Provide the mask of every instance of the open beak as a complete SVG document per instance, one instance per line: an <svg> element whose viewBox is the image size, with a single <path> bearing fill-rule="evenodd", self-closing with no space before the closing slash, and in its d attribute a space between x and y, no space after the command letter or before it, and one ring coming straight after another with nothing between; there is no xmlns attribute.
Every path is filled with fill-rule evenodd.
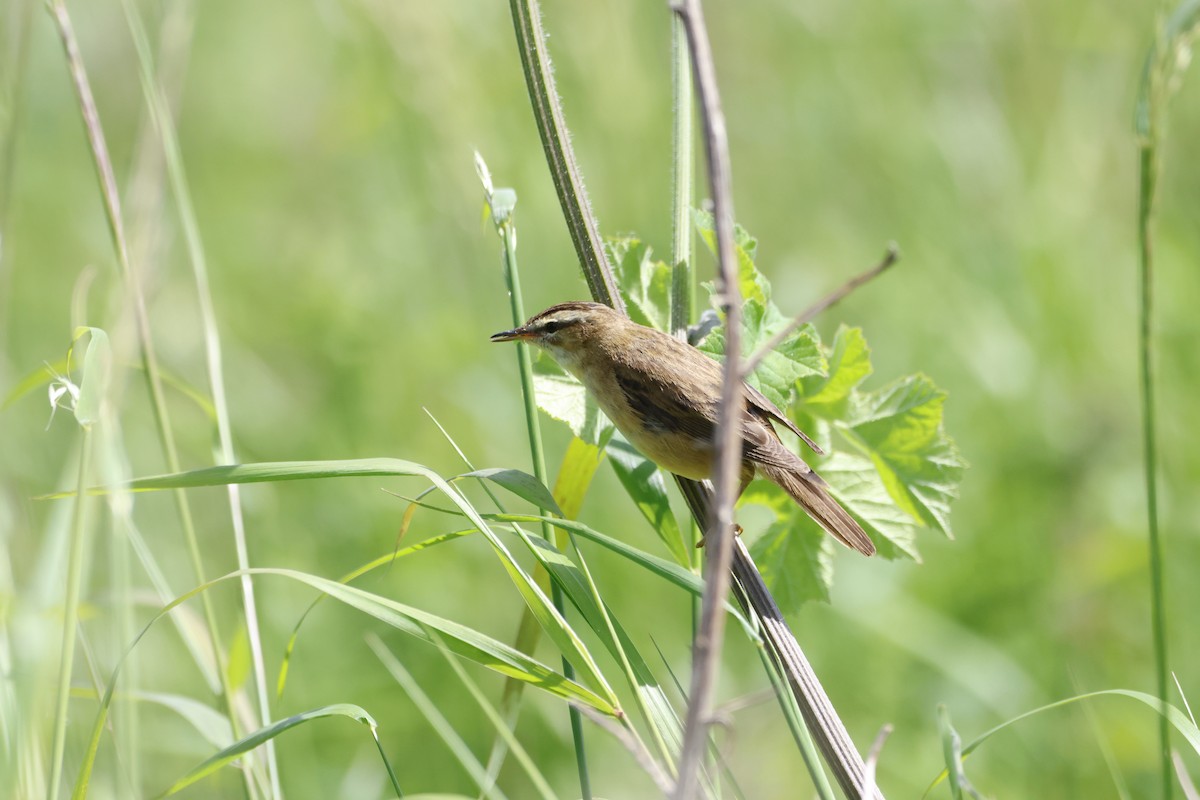
<svg viewBox="0 0 1200 800"><path fill-rule="evenodd" d="M524 327L519 327L514 329L493 334L489 339L493 342L504 342L518 340L527 340L533 338L533 334Z"/></svg>

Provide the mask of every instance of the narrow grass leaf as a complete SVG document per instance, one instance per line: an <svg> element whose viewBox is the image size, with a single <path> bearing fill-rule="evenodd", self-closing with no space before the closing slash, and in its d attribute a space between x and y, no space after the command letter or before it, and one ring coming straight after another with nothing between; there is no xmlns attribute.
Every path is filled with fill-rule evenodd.
<svg viewBox="0 0 1200 800"><path fill-rule="evenodd" d="M452 651L503 675L520 678L556 696L577 701L607 715L616 716L618 712L614 704L583 686L562 676L534 659L482 633L383 597L310 574L284 569L253 568L248 570L238 570L194 588L161 608L138 634L122 656L109 680L94 723L72 794L73 800L83 800L86 796L117 679L128 656L155 623L179 605L220 583L240 578L243 574L280 576L304 583L417 638L429 641L428 629L437 631Z"/></svg>
<svg viewBox="0 0 1200 800"><path fill-rule="evenodd" d="M334 716L348 717L365 724L373 729L377 727L375 720L361 707L351 704L335 704L310 710L281 720L252 733L214 755L190 771L159 796L166 797L174 794L211 774L241 756L255 749L293 727L313 720Z"/></svg>
<svg viewBox="0 0 1200 800"><path fill-rule="evenodd" d="M479 533L476 528L439 535L402 549L384 554L342 576L338 582L346 584L380 567L392 564L396 560L434 546L466 536ZM285 689L291 658L295 649L301 627L313 610L328 596L320 593L309 605L301 615L294 626L285 649L277 682L277 697L281 697ZM410 511L420 506L412 504L409 509Z"/></svg>
<svg viewBox="0 0 1200 800"><path fill-rule="evenodd" d="M538 792L544 800L554 800L556 796L545 777L514 734L509 723L492 704L458 661L446 647L439 646L439 650L456 676L479 706L488 720L522 767ZM486 786L492 785L495 777L489 768L485 775Z"/></svg>
<svg viewBox="0 0 1200 800"><path fill-rule="evenodd" d="M404 666L377 636L370 635L367 641L372 650L441 738L486 797L506 800L504 793L489 781L483 766L473 754L470 749Z"/></svg>
<svg viewBox="0 0 1200 800"><path fill-rule="evenodd" d="M539 508L551 513L563 515L562 511L548 488L534 476L519 470L511 469L480 469L459 476L466 478L472 477L485 479L493 482Z"/></svg>
<svg viewBox="0 0 1200 800"><path fill-rule="evenodd" d="M616 698L586 647L548 598L518 563L500 540L470 503L443 478L433 471L417 463L391 458L326 461L265 462L212 467L133 480L126 488L138 491L249 483L340 477L387 476L420 476L430 481L470 519L487 539L523 598L553 642L580 672L586 682L604 694L608 707L615 707ZM536 546L526 539L525 545L535 553ZM69 491L48 498L71 496ZM104 493L104 488L94 488L92 493Z"/></svg>
<svg viewBox="0 0 1200 800"><path fill-rule="evenodd" d="M1108 689L1085 693L1051 703L1031 710L1016 716L990 729L974 739L962 748L961 755L964 759L994 735L1016 723L1041 713L1077 702L1103 696L1123 696L1139 701L1163 716L1184 738L1196 753L1200 756L1200 728L1184 713L1174 706L1164 705L1158 697L1140 691L1121 689ZM925 791L923 797L928 795L933 789L948 777L947 771L943 770L933 781Z"/></svg>

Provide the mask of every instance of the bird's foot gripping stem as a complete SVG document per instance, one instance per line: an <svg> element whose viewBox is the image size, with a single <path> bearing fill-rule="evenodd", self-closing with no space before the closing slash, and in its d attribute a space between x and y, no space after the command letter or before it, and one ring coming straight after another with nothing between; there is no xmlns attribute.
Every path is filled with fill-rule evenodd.
<svg viewBox="0 0 1200 800"><path fill-rule="evenodd" d="M740 536L744 531L742 527L738 524L734 522L733 527L735 536ZM706 537L702 536L700 540L696 543L696 548L704 548L706 541Z"/></svg>

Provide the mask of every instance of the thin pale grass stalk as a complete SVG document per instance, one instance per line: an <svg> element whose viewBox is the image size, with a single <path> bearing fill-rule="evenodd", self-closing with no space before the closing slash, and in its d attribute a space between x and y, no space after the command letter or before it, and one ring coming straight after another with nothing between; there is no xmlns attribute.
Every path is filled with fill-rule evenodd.
<svg viewBox="0 0 1200 800"><path fill-rule="evenodd" d="M10 284L12 272L7 266L5 243L8 237L13 185L16 169L16 145L21 128L25 77L30 52L29 41L35 3L31 0L12 0L9 4L9 13L20 20L12 27L13 35L4 45L7 52L5 72L12 77L6 88L4 126L2 137L4 143L3 152L0 152L0 319L9 319L8 304L12 295ZM8 325L2 325L0 329L0 353L7 352Z"/></svg>
<svg viewBox="0 0 1200 800"><path fill-rule="evenodd" d="M89 142L105 208L107 221L116 252L120 274L131 299L141 358L160 441L168 468L172 472L180 471L177 449L163 392L160 371L152 339L149 318L142 289L131 264L112 164L90 85L69 14L63 0L52 0L49 8L61 38ZM205 594L202 601L221 688L222 701L236 736L239 727L227 674L223 667L219 630L211 599ZM198 582L205 583L204 570L189 502L185 492L181 488L173 493L184 534L187 551ZM248 773L244 773L247 792L253 797L258 796Z"/></svg>
<svg viewBox="0 0 1200 800"><path fill-rule="evenodd" d="M94 432L86 426L81 429L81 440L78 458L78 493L74 500L71 525L69 559L68 563L59 677L57 689L48 797L57 799L62 781L70 689L75 646L78 632L78 609L83 579L83 567L89 549L90 533L86 524L85 513L87 501L86 491L90 483L89 474Z"/></svg>
<svg viewBox="0 0 1200 800"><path fill-rule="evenodd" d="M1158 466L1153 351L1153 241L1151 223L1159 169L1156 125L1147 140L1141 145L1139 155L1139 184L1137 224L1139 251L1138 276L1139 297L1138 348L1144 483L1146 494L1151 601L1151 630L1154 653L1154 668L1157 693L1165 708L1168 701L1168 660L1164 550L1159 523L1157 473ZM1159 727L1160 761L1164 800L1170 800L1173 790L1172 767L1170 761L1170 728L1165 718L1161 716Z"/></svg>
<svg viewBox="0 0 1200 800"><path fill-rule="evenodd" d="M719 670L725 622L725 602L730 588L734 537L732 508L738 491L741 455L740 418L743 411L739 361L741 344L741 298L737 281L731 177L726 126L716 82L715 66L699 0L686 0L673 8L685 26L692 55L693 74L699 96L708 168L708 181L714 204L718 265L715 295L724 314L726 341L722 388L714 439L714 464L715 506L706 531L708 570L700 623L693 646L693 672L676 790L672 796L678 800L691 800L698 787L698 773L708 739L707 734Z"/></svg>
<svg viewBox="0 0 1200 800"><path fill-rule="evenodd" d="M630 735L627 728L618 725L610 719L585 706L579 706L580 710L588 719L618 740L634 758L638 764L651 778L663 794L670 794L674 786L674 782L653 757L640 740Z"/></svg>
<svg viewBox="0 0 1200 800"><path fill-rule="evenodd" d="M438 709L436 704L428 697L414 678L376 634L368 633L366 639L368 645L391 675L409 697L486 797L506 800L506 795L489 780L484 766L475 758L470 749Z"/></svg>
<svg viewBox="0 0 1200 800"><path fill-rule="evenodd" d="M479 706L498 734L505 742L539 794L546 800L554 800L556 795L533 760L510 729L507 723L478 686L469 676L457 658L442 644L440 636L431 631L432 638L438 643L438 651L447 662L456 676ZM489 786L493 781L489 771L486 776Z"/></svg>
<svg viewBox="0 0 1200 800"><path fill-rule="evenodd" d="M516 250L516 232L511 207L501 216L492 208L494 189L487 169L480 155L476 152L476 161L497 232L501 238L505 280L509 291L511 318L514 327L520 326L527 318L524 310ZM549 484L534 385L530 347L526 342L517 342L517 355L531 459L535 476L545 487ZM581 717L575 707L570 707L569 717L581 795L586 800L592 796L590 779ZM560 615L566 615L561 589L555 582L550 583L552 601ZM550 524L541 522L542 537L548 542L554 543L554 534ZM562 661L565 676L574 679L574 669L564 655Z"/></svg>
<svg viewBox="0 0 1200 800"><path fill-rule="evenodd" d="M1172 762L1186 800L1200 800L1200 792L1193 783L1181 756L1178 751L1173 749L1171 753Z"/></svg>
<svg viewBox="0 0 1200 800"><path fill-rule="evenodd" d="M236 464L224 379L221 342L215 315L206 257L169 105L160 87L144 27L136 7L131 0L121 0L138 57L142 85L150 115L159 134L171 186L196 284L211 394L216 415L219 445L219 463ZM259 722L264 727L270 725L272 720L255 594L250 576L245 575L241 582L245 621L258 703ZM238 569L245 569L250 566L239 486L229 485L227 491ZM282 798L274 740L268 740L265 745L266 765L272 797Z"/></svg>
<svg viewBox="0 0 1200 800"><path fill-rule="evenodd" d="M1176 673L1172 671L1171 677L1180 696L1185 711L1194 726L1197 724L1196 718L1190 706L1190 704L1183 690Z"/></svg>
<svg viewBox="0 0 1200 800"><path fill-rule="evenodd" d="M886 723L879 731L869 750L865 765L865 775L864 788L860 800L871 800L876 789L876 771L879 758L884 744L894 729L892 723Z"/></svg>

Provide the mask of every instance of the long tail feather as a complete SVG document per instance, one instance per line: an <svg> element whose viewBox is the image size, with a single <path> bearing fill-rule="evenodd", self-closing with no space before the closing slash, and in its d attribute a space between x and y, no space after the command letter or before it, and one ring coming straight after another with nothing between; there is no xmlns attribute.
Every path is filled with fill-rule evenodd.
<svg viewBox="0 0 1200 800"><path fill-rule="evenodd" d="M876 551L874 544L860 526L850 515L827 491L827 483L813 472L799 473L794 470L770 464L759 463L757 467L764 476L781 487L815 520L830 534L847 546L867 556L873 555Z"/></svg>

